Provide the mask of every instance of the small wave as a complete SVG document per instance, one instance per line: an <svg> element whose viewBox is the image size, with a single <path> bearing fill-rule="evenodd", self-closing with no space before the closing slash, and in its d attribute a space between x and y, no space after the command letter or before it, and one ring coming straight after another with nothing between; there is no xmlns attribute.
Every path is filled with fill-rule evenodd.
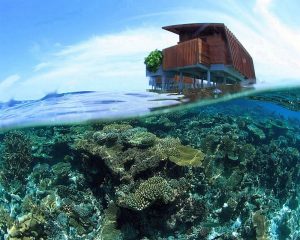
<svg viewBox="0 0 300 240"><path fill-rule="evenodd" d="M83 123L87 121L91 121L124 118L139 116L147 114L160 114L164 112L180 111L184 109L196 107L201 107L213 104L219 104L241 98L245 98L262 102L268 102L288 109L292 111L300 111L300 87L289 87L287 88L275 88L269 89L265 88L255 89L249 89L233 93L229 93L225 91L220 91L216 93L215 89L211 89L211 94L204 94L205 97L194 95L194 91L186 92L188 97L177 94L160 94L152 92L126 92L122 93L85 91L69 93L51 93L38 100L30 100L22 101L12 100L6 103L0 103L0 129L7 129L30 126Z"/></svg>
<svg viewBox="0 0 300 240"><path fill-rule="evenodd" d="M60 94L54 93L49 94L38 100L16 101L13 100L7 103L0 104L0 129L7 129L31 126L51 125L60 124L70 124L103 119L108 119L123 118L150 113L153 109L180 104L180 95L176 96L167 94L160 94L147 92L143 93L86 92L76 92L74 93L64 93Z"/></svg>

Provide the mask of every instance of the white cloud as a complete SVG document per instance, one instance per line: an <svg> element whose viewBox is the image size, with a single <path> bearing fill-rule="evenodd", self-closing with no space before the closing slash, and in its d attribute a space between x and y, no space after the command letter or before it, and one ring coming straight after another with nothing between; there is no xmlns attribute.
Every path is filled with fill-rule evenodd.
<svg viewBox="0 0 300 240"><path fill-rule="evenodd" d="M17 74L13 74L15 75L11 75L6 78L0 82L0 92L4 92L6 90L10 87L20 79L20 76Z"/></svg>
<svg viewBox="0 0 300 240"><path fill-rule="evenodd" d="M50 66L50 63L46 62L42 62L33 67L33 71L36 72L46 68L46 67Z"/></svg>
<svg viewBox="0 0 300 240"><path fill-rule="evenodd" d="M176 36L161 30L162 29L149 27L147 28L140 28L132 30L128 30L115 34L99 36L95 36L83 42L62 48L60 51L53 53L51 57L44 62L42 62L33 67L33 72L30 77L22 79L21 84L14 86L14 96L18 99L30 99L43 97L47 93L56 91L61 92L91 90L104 91L141 90L147 88L148 84L145 74L144 57L151 51L157 48L161 49L167 46L176 44L177 40Z"/></svg>
<svg viewBox="0 0 300 240"><path fill-rule="evenodd" d="M5 80L0 81L0 87L1 99L8 100L12 98L14 98L14 88L21 78L18 74L13 74L15 75L11 75L4 79Z"/></svg>
<svg viewBox="0 0 300 240"><path fill-rule="evenodd" d="M253 46L254 53L257 58L257 63L265 67L262 75L267 77L268 75L272 78L269 79L270 82L274 81L279 82L283 79L289 78L292 81L300 83L300 28L296 29L290 26L285 24L271 12L270 8L273 1L269 0L257 0L255 5L254 10L260 17L259 20L262 26L258 34L261 35L260 41L256 41L257 44L261 43L261 46ZM256 36L256 40L258 40L258 36Z"/></svg>
<svg viewBox="0 0 300 240"><path fill-rule="evenodd" d="M268 0L257 0L252 7L242 5L237 1L226 0L220 3L222 11L211 11L209 12L204 9L191 9L184 11L180 17L183 22L224 22L241 42L251 55L253 57L256 73L258 83L263 82L270 85L277 84L287 84L287 78L289 82L300 83L300 29L286 24L278 17L273 13L271 8L272 4L276 4L276 1Z"/></svg>

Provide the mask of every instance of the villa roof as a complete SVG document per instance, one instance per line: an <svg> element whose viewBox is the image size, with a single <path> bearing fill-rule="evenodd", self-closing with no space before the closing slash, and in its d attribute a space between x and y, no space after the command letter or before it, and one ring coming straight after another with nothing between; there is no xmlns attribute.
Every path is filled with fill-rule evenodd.
<svg viewBox="0 0 300 240"><path fill-rule="evenodd" d="M222 23L191 23L187 24L183 24L173 25L162 27L165 30L172 32L176 34L180 34L186 32L201 32L198 30L205 30L208 28L210 29L215 28L213 29L220 28L225 28L225 25Z"/></svg>

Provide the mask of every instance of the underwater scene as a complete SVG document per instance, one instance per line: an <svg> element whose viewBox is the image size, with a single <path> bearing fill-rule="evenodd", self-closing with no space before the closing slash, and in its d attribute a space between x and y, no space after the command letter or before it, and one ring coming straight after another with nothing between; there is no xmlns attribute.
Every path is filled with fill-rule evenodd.
<svg viewBox="0 0 300 240"><path fill-rule="evenodd" d="M79 239L120 240L195 240L199 239L220 240L242 239L253 240L267 240L300 239L300 88L291 88L226 97L195 101L187 104L185 99L174 95L157 95L153 93L117 95L113 97L95 92L90 92L62 95L51 95L40 100L23 102L12 102L0 105L0 239L15 240L47 239L56 240Z"/></svg>

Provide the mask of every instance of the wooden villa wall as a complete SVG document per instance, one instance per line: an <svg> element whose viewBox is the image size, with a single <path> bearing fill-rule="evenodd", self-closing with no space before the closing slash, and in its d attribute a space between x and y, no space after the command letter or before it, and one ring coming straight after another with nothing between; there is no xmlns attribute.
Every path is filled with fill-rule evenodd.
<svg viewBox="0 0 300 240"><path fill-rule="evenodd" d="M206 64L231 64L230 54L224 34L218 33L216 33L208 35L201 35L195 36L190 33L183 33L179 35L180 39L180 40L179 44L183 44L187 42L189 42L196 38L201 39L204 43L205 44L207 49L206 56L209 60Z"/></svg>
<svg viewBox="0 0 300 240"><path fill-rule="evenodd" d="M250 55L237 39L230 30L226 27L225 26L225 31L228 43L231 56L231 63L233 67L248 78L251 79L255 79L255 73L254 68L253 61Z"/></svg>
<svg viewBox="0 0 300 240"><path fill-rule="evenodd" d="M209 51L210 63L213 64L225 64L225 65L229 64L230 60L228 49L224 39L222 35L220 34L215 34L206 37L206 41L209 46Z"/></svg>
<svg viewBox="0 0 300 240"><path fill-rule="evenodd" d="M208 51L208 46L205 42L198 38L187 41L185 41L174 46L164 49L163 52L164 57L163 60L163 68L164 70L193 65L200 63L206 65L210 64L209 56Z"/></svg>
<svg viewBox="0 0 300 240"><path fill-rule="evenodd" d="M169 26L163 28L179 35L179 43L175 46L164 49L163 69L165 70L174 69L178 67L190 66L199 63L209 66L211 64L222 64L233 67L237 71L249 79L255 79L255 72L252 58L248 52L230 30L223 24L212 24L204 23L202 24L188 24Z"/></svg>

